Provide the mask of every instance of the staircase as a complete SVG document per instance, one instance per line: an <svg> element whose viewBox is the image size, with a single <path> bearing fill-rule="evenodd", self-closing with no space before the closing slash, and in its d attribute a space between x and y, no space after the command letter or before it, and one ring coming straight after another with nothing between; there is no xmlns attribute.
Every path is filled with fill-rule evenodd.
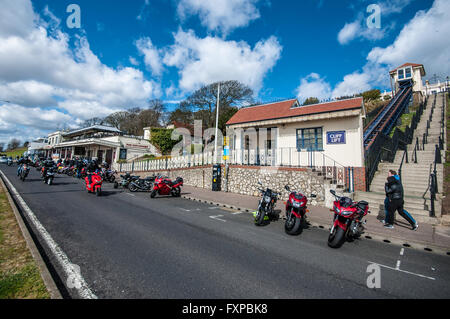
<svg viewBox="0 0 450 319"><path fill-rule="evenodd" d="M427 144L422 145L423 135L426 131L427 127L427 120L429 119L435 97L429 96L426 107L418 125L414 133L413 144L407 146L408 159L408 163L403 162L402 169L402 182L404 189L404 208L419 222L435 224L439 224L440 222L442 204L441 195L443 188L444 171L443 164L437 164L436 169L437 175L438 192L435 203L435 217L430 217L431 203L431 196L429 188L430 182L430 175L433 171L434 167L435 151L435 146L439 144L439 138L441 126L441 114L444 102L443 93L436 95L436 101L428 134ZM404 151L398 150L393 163L387 162L380 163L370 186L370 192L355 192L355 200L365 200L369 202L369 206L372 213L384 216L384 205L385 195L384 186L390 169L398 171L404 155ZM417 164L414 160L414 148L417 136L419 140L420 148L417 152ZM441 152L442 159L444 163L444 152Z"/></svg>

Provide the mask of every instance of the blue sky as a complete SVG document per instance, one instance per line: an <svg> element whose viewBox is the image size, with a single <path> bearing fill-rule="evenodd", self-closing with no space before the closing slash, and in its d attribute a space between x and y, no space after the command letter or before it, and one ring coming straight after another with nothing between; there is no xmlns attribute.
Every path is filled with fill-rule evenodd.
<svg viewBox="0 0 450 319"><path fill-rule="evenodd" d="M63 126L73 127L92 116L103 116L113 111L144 104L147 99L159 98L165 101L179 101L201 86L219 80L238 80L253 88L256 100L265 101L296 97L302 100L312 95L324 99L357 93L372 88L389 89L388 69L406 62L423 63L429 75L436 73L444 78L449 72L449 58L439 52L450 52L448 16L450 1L442 0L341 1L331 0L278 1L260 0L199 1L195 0L94 0L47 1L39 0L0 0L3 9L0 15L0 37L7 52L0 55L0 70L3 62L4 69L0 73L0 100L9 100L9 104L0 104L0 141L4 141L26 129L30 138ZM72 3L78 4L81 10L81 28L68 29L66 7ZM368 29L366 21L370 14L365 11L371 3L381 7L381 29ZM13 114L28 109L29 119L14 118ZM23 40L22 44L15 44L15 38Z"/></svg>

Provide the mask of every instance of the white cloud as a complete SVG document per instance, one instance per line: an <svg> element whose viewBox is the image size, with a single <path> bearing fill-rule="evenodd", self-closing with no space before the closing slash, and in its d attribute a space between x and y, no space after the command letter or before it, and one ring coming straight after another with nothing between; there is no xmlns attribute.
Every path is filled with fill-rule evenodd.
<svg viewBox="0 0 450 319"><path fill-rule="evenodd" d="M351 23L346 23L344 27L342 28L338 34L338 40L340 44L346 44L348 43L355 38L356 38L360 31L360 23L359 21L355 21Z"/></svg>
<svg viewBox="0 0 450 319"><path fill-rule="evenodd" d="M140 54L144 55L144 61L146 65L152 73L152 74L156 76L160 76L163 71L163 67L160 55L157 48L153 45L151 39L147 37L139 39L135 44Z"/></svg>
<svg viewBox="0 0 450 319"><path fill-rule="evenodd" d="M59 30L59 19L53 15L47 6L43 11L42 17L34 13L30 0L10 1L0 0L2 9L0 13L0 100L11 101L11 105L3 106L0 115L0 130L3 132L8 129L16 132L21 125L51 129L64 122L78 123L87 118L104 115L108 112L143 105L147 100L161 95L160 83L145 79L142 71L129 67L112 68L105 65L91 50L86 36L74 35L75 49L69 46L69 35ZM15 120L12 116L13 109L22 112ZM31 111L24 111L26 107Z"/></svg>
<svg viewBox="0 0 450 319"><path fill-rule="evenodd" d="M435 0L432 7L427 11L419 11L411 21L405 25L396 39L393 44L385 48L376 47L368 54L368 59L371 63L378 64L384 64L390 67L395 67L407 62L424 64L426 70L429 75L434 73L447 75L450 74L450 42L448 35L450 28L450 20L448 12L450 12L450 1L446 0Z"/></svg>
<svg viewBox="0 0 450 319"><path fill-rule="evenodd" d="M232 30L239 27L245 27L252 21L258 19L260 15L259 11L256 7L256 3L260 0L229 0L225 1L221 0L210 0L206 1L202 0L180 0L178 6L177 11L179 16L183 20L190 15L198 15L202 25L206 27L211 31L220 31L227 35Z"/></svg>
<svg viewBox="0 0 450 319"><path fill-rule="evenodd" d="M129 59L129 61L132 65L137 66L139 65L139 63L135 58L130 56Z"/></svg>
<svg viewBox="0 0 450 319"><path fill-rule="evenodd" d="M262 40L257 43L253 49L245 42L227 41L217 37L198 38L192 30L185 32L180 30L174 35L175 39L175 44L169 47L164 54L163 62L168 66L172 66L178 68L180 77L179 87L184 91L193 91L203 85L218 81L237 80L249 86L257 93L262 87L264 77L274 66L281 56L282 47L276 37L272 36L266 40Z"/></svg>
<svg viewBox="0 0 450 319"><path fill-rule="evenodd" d="M302 79L300 85L296 90L297 96L300 102L303 103L307 98L311 97L315 97L321 100L327 99L331 97L331 87L329 83L324 80L326 79L321 78L319 74L315 73L311 73L306 77Z"/></svg>
<svg viewBox="0 0 450 319"><path fill-rule="evenodd" d="M376 87L387 89L390 88L388 71L407 62L423 64L428 75L436 74L446 76L450 73L450 57L447 52L450 52L450 39L447 34L450 29L450 20L448 14L450 11L450 1L446 0L435 0L431 8L428 10L419 11L403 28L393 43L385 48L377 47L372 49L367 57L367 61L361 71L356 71L345 76L341 82L336 85L332 93L333 97L358 93ZM393 7L389 10L396 11L403 9L410 1L397 1L397 5L403 5L403 7Z"/></svg>

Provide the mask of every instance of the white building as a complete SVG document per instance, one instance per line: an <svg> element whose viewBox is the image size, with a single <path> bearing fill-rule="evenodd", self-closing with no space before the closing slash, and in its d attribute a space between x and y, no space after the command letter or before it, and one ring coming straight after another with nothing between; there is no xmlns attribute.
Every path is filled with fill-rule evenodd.
<svg viewBox="0 0 450 319"><path fill-rule="evenodd" d="M390 73L391 87L393 88L394 94L398 91L399 85L402 81L413 80L413 92L424 92L424 87L422 77L427 76L423 65L421 64L410 63L406 63L389 72Z"/></svg>
<svg viewBox="0 0 450 319"><path fill-rule="evenodd" d="M237 164L248 161L249 156L255 164L268 165L304 166L320 164L325 161L327 165L333 162L346 167L355 167L362 168L364 164L363 133L363 120L365 113L362 97L304 106L300 106L296 99L244 108L240 109L227 123L227 135L231 139L230 143L232 162Z"/></svg>
<svg viewBox="0 0 450 319"><path fill-rule="evenodd" d="M110 164L114 163L120 160L129 161L147 155L160 155L157 149L147 140L141 137L129 136L124 135L121 131L113 127L101 125L94 125L89 127L68 131L59 131L48 134L48 144L43 148L46 152L46 156L51 157L55 160L68 158L81 157L91 159L96 159L100 162L106 161Z"/></svg>

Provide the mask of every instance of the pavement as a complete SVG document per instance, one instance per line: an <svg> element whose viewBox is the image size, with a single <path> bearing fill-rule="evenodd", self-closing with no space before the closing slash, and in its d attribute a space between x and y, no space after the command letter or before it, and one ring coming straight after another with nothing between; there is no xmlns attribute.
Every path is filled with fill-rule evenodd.
<svg viewBox="0 0 450 319"><path fill-rule="evenodd" d="M17 192L15 199L39 246L64 298L84 298L77 289L77 283L60 264L48 244L48 237L53 238L53 246L68 265L73 265L94 296L98 298L139 298L224 299L330 298L450 298L450 263L447 255L395 245L380 241L361 239L334 249L327 247L328 230L313 226L307 227L298 237L285 234L282 219L261 227L255 226L251 215L239 210L186 199L161 196L151 199L148 192L132 193L126 190L114 189L112 184L104 183L101 197L87 193L82 181L63 175L56 176L53 185L44 185L35 169L23 183L15 176L16 168L0 165L0 169ZM374 266L379 268L380 288L369 288L367 284ZM38 229L33 227L23 208L24 202L42 226ZM199 189L183 187L183 196L208 196ZM222 200L227 196L216 192L211 199ZM242 204L237 196L234 204Z"/></svg>
<svg viewBox="0 0 450 319"><path fill-rule="evenodd" d="M367 220L365 235L380 240L388 240L392 242L421 249L433 249L445 254L450 253L450 227L442 226L436 226L429 224L421 223L416 231L411 230L410 225L397 214L394 229L386 229L380 221L379 216L368 214L365 219ZM257 209L259 198L257 197L226 192L215 192L209 189L199 188L187 185L183 187L183 192L182 196L186 198L204 201L248 212L252 212ZM307 216L309 222L313 225L327 229L331 227L333 215L329 208L321 206L309 206L310 213ZM282 212L280 216L283 216L285 209L283 201L277 201L276 209Z"/></svg>

